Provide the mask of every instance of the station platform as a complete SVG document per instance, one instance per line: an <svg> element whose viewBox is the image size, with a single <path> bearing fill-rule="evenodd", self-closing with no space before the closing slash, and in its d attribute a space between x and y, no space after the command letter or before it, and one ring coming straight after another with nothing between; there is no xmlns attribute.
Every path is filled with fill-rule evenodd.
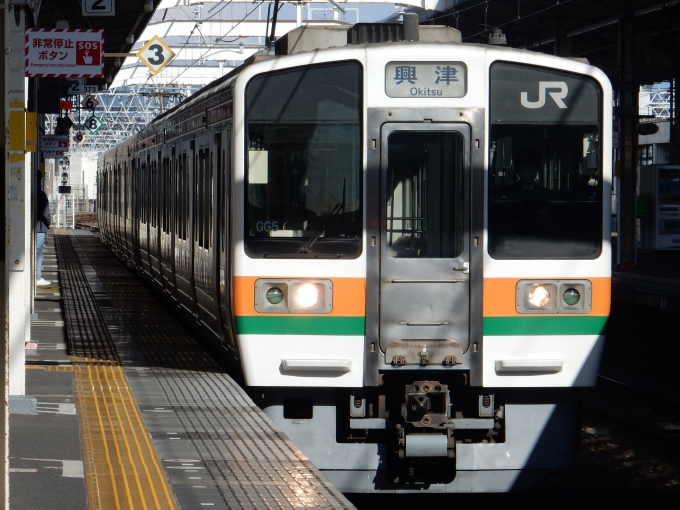
<svg viewBox="0 0 680 510"><path fill-rule="evenodd" d="M637 264L634 270L613 270L612 275L612 299L618 302L636 305L641 305L668 311L680 310L680 250L674 251L659 251L637 252Z"/></svg>
<svg viewBox="0 0 680 510"><path fill-rule="evenodd" d="M31 341L26 346L26 395L10 401L10 505L11 509L77 509L316 508L355 508L283 433L277 429L237 383L176 320L169 311L88 230L58 230L47 235L43 274L53 285L39 288L31 323Z"/></svg>

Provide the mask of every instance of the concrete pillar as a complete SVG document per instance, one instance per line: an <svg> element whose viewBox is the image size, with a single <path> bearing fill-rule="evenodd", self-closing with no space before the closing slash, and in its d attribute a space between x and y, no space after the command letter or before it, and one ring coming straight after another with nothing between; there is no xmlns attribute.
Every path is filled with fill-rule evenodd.
<svg viewBox="0 0 680 510"><path fill-rule="evenodd" d="M633 269L636 264L637 243L636 236L637 169L638 161L639 86L636 69L636 40L635 21L630 0L626 0L623 4L618 26L619 80L616 91L617 103L616 116L618 121L619 145L618 175L619 181L617 222L618 220L618 250L617 263L621 269Z"/></svg>
<svg viewBox="0 0 680 510"><path fill-rule="evenodd" d="M25 344L30 338L31 263L30 238L32 233L31 186L32 176L26 163L25 140L25 120L26 98L24 70L25 66L24 47L24 13L18 5L6 18L5 49L4 56L6 73L4 82L5 88L5 111L9 113L5 123L5 163L8 169L9 225L8 253L9 295L9 394L15 396L25 394Z"/></svg>

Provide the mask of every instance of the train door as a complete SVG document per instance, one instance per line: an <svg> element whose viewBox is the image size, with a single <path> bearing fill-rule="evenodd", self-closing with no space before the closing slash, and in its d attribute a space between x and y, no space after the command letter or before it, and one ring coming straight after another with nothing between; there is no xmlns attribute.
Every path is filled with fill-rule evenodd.
<svg viewBox="0 0 680 510"><path fill-rule="evenodd" d="M223 135L219 133L215 135L214 144L214 160L215 167L214 174L217 186L216 191L217 196L216 205L213 209L213 224L217 227L213 229L215 238L213 243L215 260L213 266L217 271L215 282L215 295L217 295L219 320L223 345L228 346L233 346L233 341L231 333L230 304L229 300L231 284L229 267L231 262L229 255L228 244L229 232L229 206L230 160L226 149L230 147L231 129L226 129L225 134L225 139L223 144Z"/></svg>
<svg viewBox="0 0 680 510"><path fill-rule="evenodd" d="M135 192L133 193L132 206L132 223L134 248L135 264L139 268L141 265L140 234L141 211L140 200L140 191L144 189L141 184L141 178L142 174L139 161L132 158L131 162Z"/></svg>
<svg viewBox="0 0 680 510"><path fill-rule="evenodd" d="M381 132L381 174L380 295L379 330L381 351L386 352L386 364L440 364L462 363L462 353L468 350L470 317L469 260L469 233L470 187L470 128L462 124L388 124L383 125ZM461 346L455 350L439 349L440 343L416 344L407 340L452 340ZM448 359L435 359L447 352ZM455 362L450 352L458 352Z"/></svg>

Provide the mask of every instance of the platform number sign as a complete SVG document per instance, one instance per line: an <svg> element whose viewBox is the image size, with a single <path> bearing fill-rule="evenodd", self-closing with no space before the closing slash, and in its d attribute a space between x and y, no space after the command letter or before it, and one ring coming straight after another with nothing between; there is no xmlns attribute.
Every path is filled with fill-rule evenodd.
<svg viewBox="0 0 680 510"><path fill-rule="evenodd" d="M73 95L79 95L83 93L84 85L85 87L85 82L84 78L72 78L67 80L68 86L68 95L72 96Z"/></svg>
<svg viewBox="0 0 680 510"><path fill-rule="evenodd" d="M95 134L102 128L104 124L99 118L94 115L85 120L84 125L90 132L91 134Z"/></svg>
<svg viewBox="0 0 680 510"><path fill-rule="evenodd" d="M82 15L86 17L89 16L115 16L115 0L82 0Z"/></svg>
<svg viewBox="0 0 680 510"><path fill-rule="evenodd" d="M159 73L164 67L168 65L175 56L175 54L165 42L159 36L155 36L145 44L137 53L138 58L143 61L146 66L155 74Z"/></svg>
<svg viewBox="0 0 680 510"><path fill-rule="evenodd" d="M87 95L81 102L81 106L86 109L90 111L92 111L97 107L99 103L95 97L91 95Z"/></svg>

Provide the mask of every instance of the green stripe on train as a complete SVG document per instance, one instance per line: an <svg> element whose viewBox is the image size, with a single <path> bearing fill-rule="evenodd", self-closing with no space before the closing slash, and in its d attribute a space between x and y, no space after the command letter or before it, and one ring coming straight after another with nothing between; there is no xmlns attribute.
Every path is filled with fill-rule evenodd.
<svg viewBox="0 0 680 510"><path fill-rule="evenodd" d="M604 316L579 316L539 317L534 316L530 317L484 317L484 323L483 334L487 336L537 335L597 335L602 334L608 318Z"/></svg>
<svg viewBox="0 0 680 510"><path fill-rule="evenodd" d="M298 335L364 336L365 328L365 317L347 316L292 316L236 316L236 325L238 334Z"/></svg>

